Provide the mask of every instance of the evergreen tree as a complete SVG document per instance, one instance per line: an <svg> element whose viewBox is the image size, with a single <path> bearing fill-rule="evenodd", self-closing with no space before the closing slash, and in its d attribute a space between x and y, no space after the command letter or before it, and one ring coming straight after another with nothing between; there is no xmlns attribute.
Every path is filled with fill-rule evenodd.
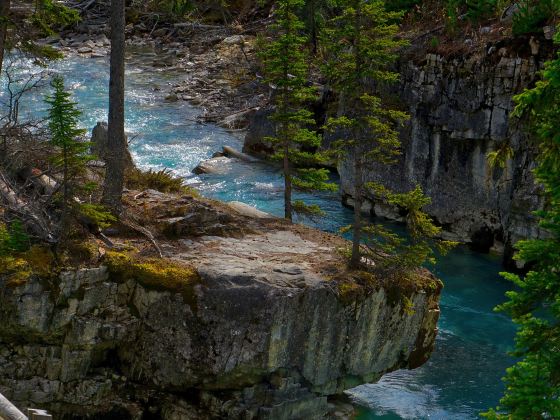
<svg viewBox="0 0 560 420"><path fill-rule="evenodd" d="M353 164L354 180L354 206L353 243L350 265L356 267L360 265L361 257L362 219L361 210L365 193L363 174L365 169L373 163L392 164L399 153L400 143L396 127L408 118L406 113L385 107L380 96L373 95L367 87L373 83L378 86L398 81L398 74L388 69L396 59L396 51L406 43L396 39L401 12L387 12L383 1L349 0L344 2L339 15L330 21L323 40L327 53L326 73L333 88L339 96L343 111L328 121L327 128L340 134L342 138L334 143L341 158L350 160Z"/></svg>
<svg viewBox="0 0 560 420"><path fill-rule="evenodd" d="M60 151L54 154L53 160L56 166L61 168L62 174L63 204L64 214L66 212L71 203L74 188L73 180L84 171L85 163L91 158L87 154L90 143L80 141L80 137L85 134L85 130L78 128L78 123L81 113L76 107L77 104L71 100L71 94L65 90L63 77L55 77L52 82L52 86L54 90L53 94L44 100L50 105L48 120L49 129L51 136L51 143Z"/></svg>
<svg viewBox="0 0 560 420"><path fill-rule="evenodd" d="M513 355L522 359L508 370L505 377L506 391L496 411L491 410L483 415L492 419L547 419L560 418L560 208L560 52L558 58L546 65L542 80L533 88L516 97L517 105L515 115L528 117L539 146L538 165L535 171L536 178L544 187L547 200L546 210L537 212L541 219L540 226L551 234L545 239L519 241L517 245L518 252L514 258L531 264L531 270L524 276L503 272L504 277L516 285L518 289L507 293L508 301L496 309L510 315L519 328L517 333L515 349ZM560 43L560 35L555 40Z"/></svg>
<svg viewBox="0 0 560 420"><path fill-rule="evenodd" d="M319 166L325 159L318 150L321 144L321 137L308 127L314 124L313 113L305 108L305 103L316 98L316 90L308 86L309 58L306 49L308 39L300 34L304 26L296 14L304 4L304 0L279 0L277 3L276 22L272 28L273 34L272 39L267 41L260 55L263 61L267 80L276 90L274 98L275 111L271 118L276 124L276 136L268 139L274 144L277 151L274 157L282 161L285 184L284 190L285 218L291 221L294 211L309 215L320 214L320 209L316 206L309 206L301 201L292 202L292 187L302 190L334 190L336 186L328 182L329 175L328 170L311 168L308 166ZM309 168L302 169L305 165Z"/></svg>

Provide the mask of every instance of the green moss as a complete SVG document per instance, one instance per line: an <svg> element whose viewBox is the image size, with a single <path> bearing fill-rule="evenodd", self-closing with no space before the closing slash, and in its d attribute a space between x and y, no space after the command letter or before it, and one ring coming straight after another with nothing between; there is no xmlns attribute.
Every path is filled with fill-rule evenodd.
<svg viewBox="0 0 560 420"><path fill-rule="evenodd" d="M428 271L424 269L418 269L414 270L404 271L399 270L390 272L373 272L361 270L351 271L344 272L336 277L338 296L342 303L347 304L366 298L371 293L383 287L386 294L388 303L393 306L400 305L404 313L411 315L414 311L412 300L412 296L419 291L423 290L429 293L438 293L443 286L441 282Z"/></svg>
<svg viewBox="0 0 560 420"><path fill-rule="evenodd" d="M245 365L238 365L233 369L225 373L221 374L217 377L212 379L212 381L204 384L204 389L215 390L219 390L236 389L253 385L262 381L266 378L267 374L266 370L252 365L247 364Z"/></svg>
<svg viewBox="0 0 560 420"><path fill-rule="evenodd" d="M55 270L54 257L50 249L46 247L35 245L25 252L12 255L4 256L0 257L0 275L6 276L6 287L17 287L25 284L30 277L34 275L44 278L49 278L56 274Z"/></svg>
<svg viewBox="0 0 560 420"><path fill-rule="evenodd" d="M146 288L153 290L178 292L182 294L185 302L193 306L195 303L194 286L200 283L201 279L198 273L194 267L171 260L167 259L145 258L135 255L134 251L128 252L124 252L108 251L105 257L105 262L111 274L119 281L134 280Z"/></svg>

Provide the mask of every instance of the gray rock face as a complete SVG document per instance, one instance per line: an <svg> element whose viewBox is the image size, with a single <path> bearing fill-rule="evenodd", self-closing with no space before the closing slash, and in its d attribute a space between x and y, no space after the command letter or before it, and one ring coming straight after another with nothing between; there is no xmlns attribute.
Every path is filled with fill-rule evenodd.
<svg viewBox="0 0 560 420"><path fill-rule="evenodd" d="M403 132L403 154L397 165L387 168L373 166L367 170L366 179L380 181L398 191L407 191L419 183L433 202L426 210L445 228L447 238L472 243L475 248L486 251L499 242L506 242L506 258L511 254L511 246L519 239L543 235L531 213L543 205L531 172L534 167L534 147L524 129L523 122L509 117L514 106L513 97L534 81L542 64L537 57L509 58L503 48L490 56L448 60L435 55L427 55L425 60L419 63L408 61L401 69L401 81L399 93L411 116L410 123ZM513 149L514 155L503 169L491 169L488 163L487 154L507 144ZM343 194L351 197L353 193L353 169L347 160L339 165ZM378 204L370 205L376 215ZM387 211L379 211L381 216L387 216Z"/></svg>
<svg viewBox="0 0 560 420"><path fill-rule="evenodd" d="M33 278L23 285L9 288L0 276L0 392L19 406L39 406L53 411L57 416L94 414L116 418L139 418L148 411L165 419L207 418L213 416L280 419L321 417L327 410L327 396L364 382L375 381L384 373L399 368L414 368L423 363L432 351L438 316L439 283L434 279L431 287L420 286L407 292L403 301L399 287L376 287L365 294L342 296L323 270L338 257L330 253L332 244L306 238L289 229L238 238L204 237L174 245L173 259L187 261L197 269L200 279L191 295L147 288L134 279L119 281L104 267L67 272L52 280Z"/></svg>
<svg viewBox="0 0 560 420"><path fill-rule="evenodd" d="M486 55L446 59L432 54L426 55L423 60L404 60L400 64L401 81L395 92L412 117L402 134L403 152L399 163L389 168L374 166L366 169L365 179L380 181L397 191L404 192L420 184L433 201L427 210L443 227L445 238L471 243L476 250L487 251L492 247L499 248L505 243L506 261L512 255L512 244L523 238L544 236L531 212L541 208L543 204L533 177L535 147L526 132L523 122L509 117L514 106L513 97L534 82L550 52L550 43L543 39L536 50L529 41L522 45L490 46ZM264 109L253 116L243 150L258 155L271 155L272 147L264 139L275 131L268 117L271 111ZM351 206L353 191L353 170L350 158L338 165L344 202ZM515 153L504 168L491 169L488 164L487 154L505 145L509 145ZM371 197L364 205L363 211L377 216L399 219L398 209L391 209Z"/></svg>
<svg viewBox="0 0 560 420"><path fill-rule="evenodd" d="M92 130L91 146L91 150L94 155L105 161L108 153L112 153L108 149L107 143L108 141L108 124L105 122L98 122L96 126ZM133 168L134 166L133 160L131 155L127 148L125 158L125 162L126 168Z"/></svg>

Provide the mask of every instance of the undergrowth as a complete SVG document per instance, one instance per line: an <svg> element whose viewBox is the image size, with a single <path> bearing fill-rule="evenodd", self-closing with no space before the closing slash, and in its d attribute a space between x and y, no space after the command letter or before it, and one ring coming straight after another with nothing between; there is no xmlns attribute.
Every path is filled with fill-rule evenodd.
<svg viewBox="0 0 560 420"><path fill-rule="evenodd" d="M142 190L151 189L166 193L186 194L197 197L200 194L193 188L185 185L182 178L174 175L170 170L165 169L158 171L151 170L145 171L136 168L128 172L126 180L126 186L130 189Z"/></svg>

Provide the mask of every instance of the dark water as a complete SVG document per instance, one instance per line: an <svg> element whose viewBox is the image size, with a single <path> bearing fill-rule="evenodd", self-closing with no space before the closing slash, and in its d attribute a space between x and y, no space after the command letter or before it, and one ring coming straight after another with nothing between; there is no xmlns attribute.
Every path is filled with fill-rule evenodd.
<svg viewBox="0 0 560 420"><path fill-rule="evenodd" d="M441 305L440 331L435 352L427 365L413 371L400 371L387 375L377 384L361 386L350 391L352 398L361 406L359 419L473 419L483 410L496 405L502 391L501 376L512 361L505 353L512 345L514 327L507 318L492 311L493 307L501 302L509 285L498 276L500 269L498 258L473 253L461 247L439 261L436 271L445 284ZM242 201L274 214L282 215L282 180L280 172L266 164L247 165L232 162L228 175L193 175L190 170L201 160L209 157L226 144L241 149L242 140L216 126L199 124L194 121L200 110L183 103L166 103L163 96L167 86L185 74L157 72L141 65L141 59L130 59L127 74L127 131L134 137L131 147L138 166L155 169L170 168L200 190L205 195L228 201ZM92 128L97 120L105 120L107 104L108 66L105 59L91 59L73 58L53 66L51 71L63 74L84 114L82 121L85 128ZM321 206L329 214L326 219L310 223L322 229L334 232L351 221L351 212L341 206L337 193L302 197ZM40 118L44 107L40 95L35 95L23 105L22 116ZM19 63L20 74L28 74L27 67Z"/></svg>

